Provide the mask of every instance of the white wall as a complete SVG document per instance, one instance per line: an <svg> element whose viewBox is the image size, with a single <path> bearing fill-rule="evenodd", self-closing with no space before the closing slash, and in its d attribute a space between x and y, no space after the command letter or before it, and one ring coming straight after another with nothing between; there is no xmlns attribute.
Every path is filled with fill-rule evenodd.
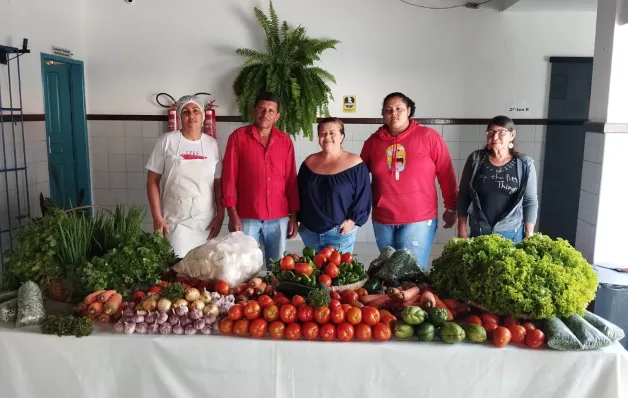
<svg viewBox="0 0 628 398"><path fill-rule="evenodd" d="M317 1L274 0L280 19L305 26L312 37L328 37L341 40L337 51L328 51L323 55L322 66L336 76L338 84L332 87L336 102L329 108L333 114L341 114L341 95L356 94L358 103L356 117L378 117L383 96L392 91L402 91L414 98L418 106L417 117L486 118L505 111L510 102L526 103L532 112L516 117L545 118L549 66L547 56L592 56L595 31L595 13L500 13L487 9L475 11L464 9L432 11L409 6L397 1L369 0ZM88 113L153 114L164 112L154 102L154 94L165 90L175 96L202 91L211 92L219 105L218 115L237 115L232 83L243 61L233 50L240 47L264 48L260 29L253 17L253 6L267 7L266 0L188 0L184 3L159 0L137 0L131 5L123 1L35 0L0 0L0 41L5 42L8 35L16 45L26 35L35 51L48 51L51 44L71 48L78 59L86 60ZM29 56L25 82L26 111L30 113L42 113L39 59L37 53Z"/></svg>

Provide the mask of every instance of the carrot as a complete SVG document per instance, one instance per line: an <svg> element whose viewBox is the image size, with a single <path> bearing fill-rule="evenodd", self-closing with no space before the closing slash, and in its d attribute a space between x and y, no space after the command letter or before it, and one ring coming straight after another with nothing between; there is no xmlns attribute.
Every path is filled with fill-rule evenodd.
<svg viewBox="0 0 628 398"><path fill-rule="evenodd" d="M403 308L404 307L411 306L420 306L421 298L421 297L422 296L418 295L413 298L409 300L402 303Z"/></svg>
<svg viewBox="0 0 628 398"><path fill-rule="evenodd" d="M249 287L249 289L248 287L244 293L244 294L246 297L250 297L254 295L255 294L255 290L253 288Z"/></svg>
<svg viewBox="0 0 628 398"><path fill-rule="evenodd" d="M98 322L102 324L106 324L109 323L110 317L109 315L103 313L103 314L98 315L97 320Z"/></svg>
<svg viewBox="0 0 628 398"><path fill-rule="evenodd" d="M266 288L264 294L269 295L267 296L273 297L274 295L275 290L271 283L266 286Z"/></svg>
<svg viewBox="0 0 628 398"><path fill-rule="evenodd" d="M362 296L360 299L361 302L366 305L370 305L370 303L378 299L380 299L384 298L388 299L388 296L385 294L374 294L370 295Z"/></svg>
<svg viewBox="0 0 628 398"><path fill-rule="evenodd" d="M232 288L234 296L235 295L239 295L242 294L249 288L249 284L248 283L244 283L236 286Z"/></svg>
<svg viewBox="0 0 628 398"><path fill-rule="evenodd" d="M263 295L265 292L267 285L267 283L263 282L254 288L254 294L259 295Z"/></svg>
<svg viewBox="0 0 628 398"><path fill-rule="evenodd" d="M102 312L103 306L102 304L96 301L93 301L89 306L87 311L90 316L95 317L99 315Z"/></svg>
<svg viewBox="0 0 628 398"><path fill-rule="evenodd" d="M98 295L102 294L101 293L105 292L105 290L99 290L92 293L87 296L86 297L84 301L85 304L88 305L92 304L93 302L97 300Z"/></svg>
<svg viewBox="0 0 628 398"><path fill-rule="evenodd" d="M420 290L419 288L415 286L405 290L401 292L401 293L403 297L403 302L407 302L419 296Z"/></svg>
<svg viewBox="0 0 628 398"><path fill-rule="evenodd" d="M356 307L360 308L365 306L358 300L354 300L349 303L352 307Z"/></svg>
<svg viewBox="0 0 628 398"><path fill-rule="evenodd" d="M108 315L112 315L116 313L121 305L122 301L122 296L118 293L114 293L108 300L104 305L104 313Z"/></svg>
<svg viewBox="0 0 628 398"><path fill-rule="evenodd" d="M436 298L434 294L432 292L428 291L424 291L421 296L420 302L419 305L423 308L430 308L435 306L436 302Z"/></svg>
<svg viewBox="0 0 628 398"><path fill-rule="evenodd" d="M261 278L259 277L253 277L249 282L250 287L256 288L260 286L263 283Z"/></svg>
<svg viewBox="0 0 628 398"><path fill-rule="evenodd" d="M455 311L458 307L458 302L455 301L457 300L451 299L441 299L441 300L447 307L448 308L453 311L454 309Z"/></svg>
<svg viewBox="0 0 628 398"><path fill-rule="evenodd" d="M373 307L377 309L388 307L392 304L394 303L394 301L388 297L384 295L380 295L383 297L380 297L369 302L368 306Z"/></svg>
<svg viewBox="0 0 628 398"><path fill-rule="evenodd" d="M114 290L108 290L102 293L97 296L97 301L101 303L103 303L107 302L110 297L117 292Z"/></svg>

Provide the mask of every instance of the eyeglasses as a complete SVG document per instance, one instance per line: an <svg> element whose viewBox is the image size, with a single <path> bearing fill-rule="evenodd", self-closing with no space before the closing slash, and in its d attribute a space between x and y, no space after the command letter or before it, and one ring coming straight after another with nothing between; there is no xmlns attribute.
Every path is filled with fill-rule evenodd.
<svg viewBox="0 0 628 398"><path fill-rule="evenodd" d="M491 137L495 135L496 133L501 138L505 137L510 131L505 129L502 129L498 130L488 130L485 132L487 136L487 137Z"/></svg>

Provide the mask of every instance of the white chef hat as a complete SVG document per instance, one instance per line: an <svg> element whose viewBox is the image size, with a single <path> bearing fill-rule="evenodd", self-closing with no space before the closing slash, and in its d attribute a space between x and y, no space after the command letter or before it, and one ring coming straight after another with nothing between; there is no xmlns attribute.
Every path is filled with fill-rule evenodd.
<svg viewBox="0 0 628 398"><path fill-rule="evenodd" d="M204 107L198 98L192 95L187 95L181 97L177 102L177 115L178 121L180 126L182 126L182 111L184 107L188 104L192 103L198 106L201 113L201 125L203 125L205 116Z"/></svg>

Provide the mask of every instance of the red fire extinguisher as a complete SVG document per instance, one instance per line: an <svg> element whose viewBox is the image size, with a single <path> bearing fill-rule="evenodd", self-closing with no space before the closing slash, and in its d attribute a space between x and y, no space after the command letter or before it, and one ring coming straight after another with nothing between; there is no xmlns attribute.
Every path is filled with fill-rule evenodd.
<svg viewBox="0 0 628 398"><path fill-rule="evenodd" d="M181 127L179 124L179 120L177 116L177 108L175 99L170 95L166 93L159 93L156 97L156 102L161 106L168 109L168 131L171 132L178 131ZM161 95L167 96L173 102L170 106L163 104L160 100Z"/></svg>
<svg viewBox="0 0 628 398"><path fill-rule="evenodd" d="M205 109L205 114L204 127L203 132L216 139L216 123L215 108L219 106L214 105L215 100L211 100L206 104Z"/></svg>

